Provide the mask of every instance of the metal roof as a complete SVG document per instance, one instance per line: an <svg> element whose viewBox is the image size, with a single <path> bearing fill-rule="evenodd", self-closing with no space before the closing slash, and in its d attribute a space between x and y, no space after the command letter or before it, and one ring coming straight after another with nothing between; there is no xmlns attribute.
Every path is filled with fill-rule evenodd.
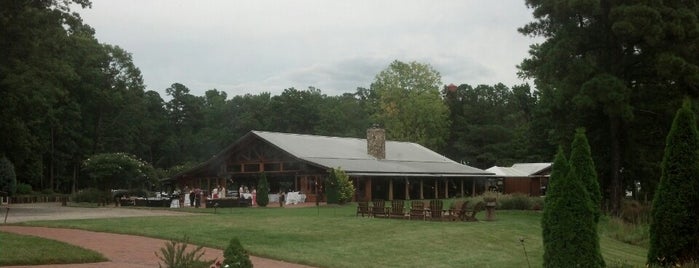
<svg viewBox="0 0 699 268"><path fill-rule="evenodd" d="M504 167L494 166L490 168L486 169L486 171L494 173L498 176L509 177L524 177L533 176L551 167L552 163L517 163L510 167Z"/></svg>
<svg viewBox="0 0 699 268"><path fill-rule="evenodd" d="M299 159L324 168L341 168L349 174L356 176L481 176L494 175L493 173L458 163L443 156L418 144L407 142L386 141L386 159L377 159L367 153L367 139L334 137L298 134L258 131L251 131L251 133Z"/></svg>

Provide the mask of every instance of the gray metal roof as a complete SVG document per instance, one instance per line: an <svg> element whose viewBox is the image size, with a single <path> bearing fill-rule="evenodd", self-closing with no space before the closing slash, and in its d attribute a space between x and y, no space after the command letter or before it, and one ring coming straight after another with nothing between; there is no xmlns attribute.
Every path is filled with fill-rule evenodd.
<svg viewBox="0 0 699 268"><path fill-rule="evenodd" d="M517 163L510 167L504 167L494 166L490 168L486 169L486 171L494 173L499 176L506 177L526 177L535 175L543 170L551 167L552 163Z"/></svg>
<svg viewBox="0 0 699 268"><path fill-rule="evenodd" d="M350 175L359 176L473 176L495 175L493 173L458 163L424 147L418 144L407 142L386 141L386 159L377 159L367 153L367 139L320 136L259 131L252 131L251 133L299 159L328 169L340 167Z"/></svg>

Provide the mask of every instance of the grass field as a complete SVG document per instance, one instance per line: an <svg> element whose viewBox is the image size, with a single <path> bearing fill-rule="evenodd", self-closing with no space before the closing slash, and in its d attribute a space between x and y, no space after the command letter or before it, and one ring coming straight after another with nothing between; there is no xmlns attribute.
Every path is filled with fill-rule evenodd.
<svg viewBox="0 0 699 268"><path fill-rule="evenodd" d="M15 265L57 264L68 263L86 263L106 261L106 258L99 253L61 242L36 237L0 232L0 266Z"/></svg>
<svg viewBox="0 0 699 268"><path fill-rule="evenodd" d="M250 208L218 209L215 215L212 209L198 209L202 213L180 217L154 217L34 222L30 225L77 228L99 231L133 234L169 239L182 239L186 234L192 243L224 249L231 237L238 237L245 248L254 255L323 267L527 267L527 260L532 267L541 267L543 255L540 224L540 212L524 211L497 211L497 221L463 222L431 222L355 217L355 205L338 207L331 206L316 208ZM609 267L643 267L647 250L643 247L626 244L601 234L601 249ZM524 254L523 243L528 256Z"/></svg>

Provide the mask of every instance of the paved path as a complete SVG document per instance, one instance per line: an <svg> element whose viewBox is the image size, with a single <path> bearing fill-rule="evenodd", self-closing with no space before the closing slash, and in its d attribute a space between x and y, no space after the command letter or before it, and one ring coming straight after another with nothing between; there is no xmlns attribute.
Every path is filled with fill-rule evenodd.
<svg viewBox="0 0 699 268"><path fill-rule="evenodd" d="M132 267L137 268L144 267L158 267L159 260L155 254L161 248L169 241L165 240L138 236L96 232L73 229L0 225L0 231L37 236L65 242L102 253L110 261L97 263L56 265L24 266L10 266L15 268L24 267L40 268L49 267L92 267L103 268ZM35 204L27 205L13 205L8 216L8 223L39 219L95 218L99 215L111 217L118 217L178 215L183 215L179 212L112 208L78 208L62 207L55 205ZM308 268L310 267L301 265L257 257L249 256L255 267ZM222 260L223 254L221 249L204 248L206 253L202 259L211 260L215 259ZM3 219L6 211L4 207L0 211Z"/></svg>

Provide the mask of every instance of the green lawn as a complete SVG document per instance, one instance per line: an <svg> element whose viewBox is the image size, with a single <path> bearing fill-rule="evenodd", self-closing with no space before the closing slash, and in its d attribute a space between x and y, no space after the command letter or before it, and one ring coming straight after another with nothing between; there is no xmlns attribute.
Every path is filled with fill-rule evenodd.
<svg viewBox="0 0 699 268"><path fill-rule="evenodd" d="M180 239L187 235L192 243L224 249L231 237L238 237L245 248L255 255L324 267L528 267L520 239L524 240L531 267L541 267L543 256L539 212L521 211L497 211L497 221L463 222L429 222L355 217L355 205L342 207L300 208L289 209L269 208L250 208L218 209L218 214L206 213L180 217L154 217L35 222L31 225L76 228L109 232L134 234L169 239ZM629 245L602 235L601 248L609 266L627 264L637 268L643 266L647 249L642 247ZM200 211L213 212L213 208Z"/></svg>
<svg viewBox="0 0 699 268"><path fill-rule="evenodd" d="M59 264L74 263L88 263L106 261L107 259L99 253L61 242L31 236L19 235L10 233L0 232L0 266L15 265Z"/></svg>

